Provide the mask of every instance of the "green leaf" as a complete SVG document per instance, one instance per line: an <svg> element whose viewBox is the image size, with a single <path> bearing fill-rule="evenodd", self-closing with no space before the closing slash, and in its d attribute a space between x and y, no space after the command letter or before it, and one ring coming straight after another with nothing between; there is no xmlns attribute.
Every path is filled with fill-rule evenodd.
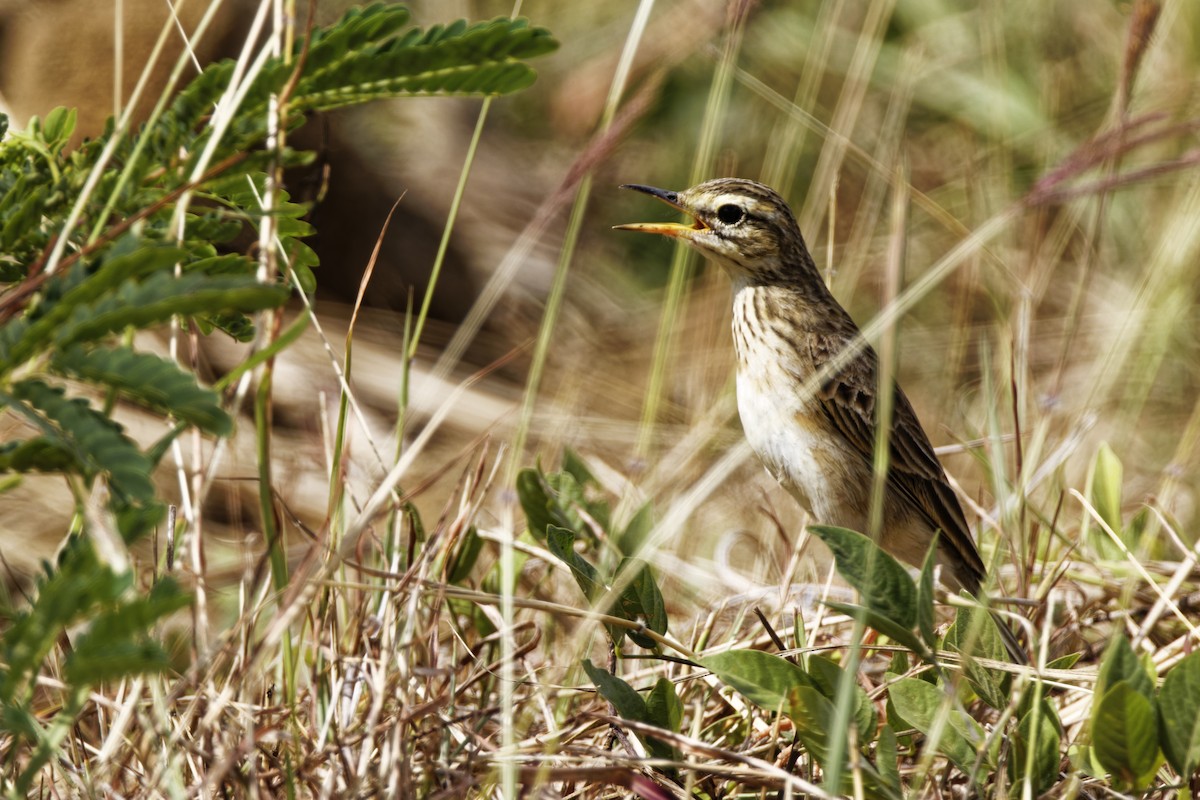
<svg viewBox="0 0 1200 800"><path fill-rule="evenodd" d="M1121 512L1121 500L1123 477L1123 464L1105 441L1100 445L1094 464L1092 491L1093 504L1099 515L1110 528L1120 536L1123 531Z"/></svg>
<svg viewBox="0 0 1200 800"><path fill-rule="evenodd" d="M983 666L975 659L982 658L1003 662L1008 661L1008 654L992 614L981 608L965 606L958 608L955 621L947 633L945 639L945 648L962 654L964 671L968 681L978 696L994 709L1002 709L1008 705L1011 677L1008 673Z"/></svg>
<svg viewBox="0 0 1200 800"><path fill-rule="evenodd" d="M618 715L626 719L642 722L650 722L645 701L640 694L622 679L605 670L595 666L588 658L581 661L585 671L602 696L615 708Z"/></svg>
<svg viewBox="0 0 1200 800"><path fill-rule="evenodd" d="M661 634L667 632L668 620L662 595L649 565L640 560L627 558L621 561L617 568L616 574L620 576L625 574L627 570L633 571L634 576L621 593L620 606L626 619L636 620L641 617L648 629Z"/></svg>
<svg viewBox="0 0 1200 800"><path fill-rule="evenodd" d="M139 246L137 240L129 237L121 240L95 273L85 278L86 273L81 269L72 271L68 277L75 277L78 281L53 303L47 302L48 308L39 316L28 319L20 319L0 328L0 372L18 365L39 350L48 347L61 334L63 326L77 309L83 306L91 307L106 295L134 282L135 278L168 269L175 263L186 257L186 251L180 248L151 245Z"/></svg>
<svg viewBox="0 0 1200 800"><path fill-rule="evenodd" d="M1103 697L1107 692L1109 687L1120 681L1125 681L1148 701L1152 702L1154 695L1154 682L1132 649L1124 635L1116 635L1112 639L1102 659L1098 672L1094 697Z"/></svg>
<svg viewBox="0 0 1200 800"><path fill-rule="evenodd" d="M595 477L580 456L571 447L564 447L562 471L572 475L577 483L581 486L597 483Z"/></svg>
<svg viewBox="0 0 1200 800"><path fill-rule="evenodd" d="M825 765L829 764L830 736L835 735L830 728L830 721L836 718L837 710L832 702L814 687L807 685L797 685L790 691L789 710L788 714L796 727L796 733L807 749L819 763Z"/></svg>
<svg viewBox="0 0 1200 800"><path fill-rule="evenodd" d="M916 605L917 627L924 640L932 649L936 649L937 643L935 628L935 615L934 570L936 565L938 537L936 532L929 545L919 578L916 585L917 590Z"/></svg>
<svg viewBox="0 0 1200 800"><path fill-rule="evenodd" d="M1015 781L1030 778L1034 796L1039 795L1057 783L1061 759L1061 733L1057 724L1057 716L1050 704L1044 698L1039 705L1035 706L1019 720L1015 736L1011 738L1012 746L1012 755L1009 760L1009 776ZM1013 795L1020 793L1018 788Z"/></svg>
<svg viewBox="0 0 1200 800"><path fill-rule="evenodd" d="M647 538L654 526L654 519L653 506L650 501L641 506L623 530L612 537L613 545L624 556L636 556L643 548Z"/></svg>
<svg viewBox="0 0 1200 800"><path fill-rule="evenodd" d="M790 716L793 710L794 694L798 687L816 688L811 677L800 668L785 659L758 650L731 650L701 658L699 663L748 700L769 711L782 711Z"/></svg>
<svg viewBox="0 0 1200 800"><path fill-rule="evenodd" d="M670 732L680 732L683 716L683 708L676 692L672 681L664 677L659 677L654 687L646 698L646 706L647 722ZM677 761L682 760L682 756L678 749L666 742L657 740L652 737L642 737L653 754L665 759Z"/></svg>
<svg viewBox="0 0 1200 800"><path fill-rule="evenodd" d="M595 604L599 603L605 594L607 587L598 570L573 549L577 536L570 530L551 525L547 529L546 537L548 548L553 555L568 566L581 590L590 603ZM615 645L620 645L629 630L624 627L606 623L605 627ZM619 607L609 612L619 616L620 611Z"/></svg>
<svg viewBox="0 0 1200 800"><path fill-rule="evenodd" d="M1125 785L1137 790L1146 787L1158 767L1160 758L1155 704L1138 690L1130 680L1120 679L1110 685L1094 708L1091 727L1094 755L1101 765Z"/></svg>
<svg viewBox="0 0 1200 800"><path fill-rule="evenodd" d="M901 678L889 687L890 700L903 719L930 738L927 746L933 746L937 752L947 757L964 773L972 774L979 749L985 743L986 735L981 726L955 704L954 698L935 685L913 678ZM932 737L932 730L944 715L945 721L936 742ZM989 768L994 765L989 753L984 755L982 763Z"/></svg>
<svg viewBox="0 0 1200 800"><path fill-rule="evenodd" d="M904 568L891 556L882 550L868 537L847 529L821 525L810 525L807 529L823 540L833 553L839 574L859 592L862 603L868 610L891 621L904 630L912 631L916 624L917 589Z"/></svg>
<svg viewBox="0 0 1200 800"><path fill-rule="evenodd" d="M51 150L57 152L67 143L76 127L77 115L76 109L70 109L62 107L56 107L47 116L42 130L45 141L50 146Z"/></svg>
<svg viewBox="0 0 1200 800"><path fill-rule="evenodd" d="M158 273L140 282L128 282L112 295L100 299L93 303L77 307L57 331L55 341L59 347L96 340L105 335L129 327L142 328L166 321L175 316L227 313L233 311L248 312L277 307L286 301L289 292L283 287L260 284L252 278L239 276L210 276L188 272L178 277L168 273Z"/></svg>
<svg viewBox="0 0 1200 800"><path fill-rule="evenodd" d="M546 538L548 526L561 523L552 512L553 502L550 497L549 487L539 470L527 468L520 471L517 477L516 484L518 499L527 518L527 528L534 537L541 540Z"/></svg>
<svg viewBox="0 0 1200 800"><path fill-rule="evenodd" d="M478 534L476 527L472 525L466 531L458 544L450 563L449 576L449 582L453 585L458 585L468 577L477 562L482 549L483 540Z"/></svg>
<svg viewBox="0 0 1200 800"><path fill-rule="evenodd" d="M900 795L903 791L899 769L898 746L896 734L890 725L885 724L880 731L877 741L875 763L881 782L896 795Z"/></svg>
<svg viewBox="0 0 1200 800"><path fill-rule="evenodd" d="M219 397L215 392L200 387L192 374L183 370L173 362L148 353L138 353L124 346L87 350L77 345L55 354L50 366L56 371L112 389L148 407L160 410L213 434L224 436L232 432L232 419L221 409Z"/></svg>
<svg viewBox="0 0 1200 800"><path fill-rule="evenodd" d="M1079 660L1083 654L1082 652L1075 652L1055 659L1047 663L1046 668L1048 670L1054 669L1059 670L1070 670Z"/></svg>
<svg viewBox="0 0 1200 800"><path fill-rule="evenodd" d="M1160 691L1157 704L1160 739L1164 753L1168 761L1180 776L1186 778L1200 768L1200 652L1193 652L1177 664L1167 673Z"/></svg>
<svg viewBox="0 0 1200 800"><path fill-rule="evenodd" d="M894 641L910 649L928 663L933 657L929 650L912 631L901 627L891 619L864 607L855 605L826 600L824 604L831 609L844 613L852 617L861 617L863 622Z"/></svg>
<svg viewBox="0 0 1200 800"><path fill-rule="evenodd" d="M865 743L874 737L877 723L877 716L875 708L869 697L852 675L848 675L840 666L827 657L813 654L807 660L808 673L816 687L824 697L833 702L837 702L838 688L842 680L851 680L855 704L854 718L858 732L858 740Z"/></svg>
<svg viewBox="0 0 1200 800"><path fill-rule="evenodd" d="M683 716L683 707L672 681L664 677L659 677L654 687L646 699L647 721L657 726L673 732L680 732Z"/></svg>
<svg viewBox="0 0 1200 800"><path fill-rule="evenodd" d="M596 666L588 659L583 659L582 666L600 693L616 710L620 717L660 727L670 731L677 731L683 711L670 681L664 678L659 679L648 700L644 700L638 692L622 679ZM679 753L670 745L649 735L643 736L639 734L651 756L666 759L678 759Z"/></svg>
<svg viewBox="0 0 1200 800"><path fill-rule="evenodd" d="M70 447L56 435L52 438L47 436L38 437L28 440L7 442L0 445L0 471L28 472L32 471L51 472L74 472L83 474L84 468L72 453Z"/></svg>
<svg viewBox="0 0 1200 800"><path fill-rule="evenodd" d="M155 489L150 477L152 464L123 432L120 426L90 407L85 399L66 399L62 389L50 387L37 379L13 383L10 404L41 428L52 440L55 445L65 447L76 463L82 466L85 476L90 477L100 472L108 473L113 490L136 500L145 501L153 498ZM7 399L0 393L0 406Z"/></svg>

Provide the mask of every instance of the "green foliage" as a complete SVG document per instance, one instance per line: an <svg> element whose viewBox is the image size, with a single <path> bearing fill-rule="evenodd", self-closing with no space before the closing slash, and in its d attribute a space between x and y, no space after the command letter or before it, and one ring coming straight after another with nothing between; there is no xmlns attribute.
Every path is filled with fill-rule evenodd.
<svg viewBox="0 0 1200 800"><path fill-rule="evenodd" d="M117 389L124 396L146 407L169 413L181 420L215 435L228 435L232 430L232 419L220 406L219 397L215 392L199 387L191 374L184 371L175 363L152 354L140 353L124 346L100 347L90 350L77 346L71 346L54 354L50 367L56 372L74 379Z"/></svg>
<svg viewBox="0 0 1200 800"><path fill-rule="evenodd" d="M1124 637L1118 635L1112 641L1100 665L1090 726L1092 752L1096 762L1125 786L1136 790L1148 784L1161 762L1158 740L1158 723L1153 681Z"/></svg>
<svg viewBox="0 0 1200 800"><path fill-rule="evenodd" d="M976 772L976 760L980 759L986 769L995 768L995 753L981 750L987 736L982 727L960 707L952 694L947 693L943 687L913 678L902 678L891 685L888 696L903 719L928 737L926 746L947 757L963 772L972 775Z"/></svg>
<svg viewBox="0 0 1200 800"><path fill-rule="evenodd" d="M1008 761L1010 776L1016 783L1028 779L1034 795L1038 795L1053 785L1058 779L1061 756L1062 730L1056 713L1050 703L1043 700L1028 710L1020 719L1013 737L1011 755Z"/></svg>
<svg viewBox="0 0 1200 800"><path fill-rule="evenodd" d="M812 524L809 528L832 550L839 574L859 592L862 606L831 602L826 603L831 607L853 616L858 615L869 625L928 660L933 659L928 642L923 642L913 631L920 618L932 618L932 595L923 593L920 602L929 604L929 610L918 612L918 589L903 566L865 535L842 528ZM924 622L923 627L932 627Z"/></svg>
<svg viewBox="0 0 1200 800"><path fill-rule="evenodd" d="M14 415L29 433L0 445L0 471L58 473L76 497L74 535L26 609L8 609L9 623L0 633L0 725L11 734L0 791L24 795L72 729L96 684L167 668L166 656L153 634L160 620L190 601L169 579L139 593L131 568L100 562L93 538L131 543L162 522L164 511L151 476L172 438L189 425L216 437L230 434L234 424L219 395L177 363L133 349L133 333L175 322L202 335L218 331L244 342L255 339L255 314L284 305L293 285L305 293L315 290L316 255L302 240L314 233L304 204L294 203L279 182L283 168L312 161L312 154L266 147L274 97L283 101L276 121L282 130L298 127L308 112L415 94L502 95L530 85L535 75L525 61L557 46L547 32L518 19L411 29L407 9L382 3L351 11L338 22L299 39L293 51L247 72L249 83L233 85L240 70L231 60L211 65L134 135L118 134L111 121L104 135L71 149L77 113L57 108L16 135L8 132L8 118L0 119L0 414ZM33 713L34 686L57 645L69 639L72 645L55 672L67 684L58 714ZM146 448L133 441L111 415L120 398L162 417L163 438ZM631 564L621 566L634 577L622 607L634 607L665 631L665 617L648 571ZM225 249L242 234L258 233L270 221L279 275L261 275L259 259ZM470 533L453 569L468 570L478 552L478 537ZM251 368L283 345L267 343L232 374Z"/></svg>
<svg viewBox="0 0 1200 800"><path fill-rule="evenodd" d="M31 748L29 760L8 785L0 778L0 787L23 797L41 767L51 759L84 707L92 688L105 681L167 669L167 654L149 633L158 620L187 605L191 599L170 578L158 582L144 598L132 591L132 577L128 571L118 572L98 560L87 539L73 538L67 543L55 569L49 570L38 586L36 596L29 608L7 611L11 621L0 637L0 654L5 668L0 669L0 725L16 738L7 751L10 758L17 756L23 743ZM59 713L48 720L32 712L37 678L50 651L70 634L73 646L65 661L62 678L69 688ZM119 534L127 540L142 534L147 522L161 520L160 512L153 517L128 513L116 517Z"/></svg>
<svg viewBox="0 0 1200 800"><path fill-rule="evenodd" d="M1125 529L1121 514L1122 495L1121 491L1124 470L1121 460L1106 442L1101 444L1091 467L1089 479L1090 499L1099 517L1120 539L1128 547L1132 548L1137 544L1131 538L1132 530ZM1085 518L1084 529L1087 539L1094 549L1105 558L1117 560L1125 557L1118 546L1089 516Z"/></svg>
<svg viewBox="0 0 1200 800"><path fill-rule="evenodd" d="M522 469L517 478L518 499L526 514L528 530L537 538L544 539L550 552L568 567L588 602L597 609L624 619L641 623L650 631L661 634L666 632L668 622L663 597L649 565L626 554L622 545L639 547L650 524L650 513L645 506L636 513L631 521L616 533L610 531L610 507L606 500L592 497L590 490L595 483L594 477L577 455L569 451L564 456L564 470L547 475L539 469ZM639 646L650 649L656 647L655 641L640 631L616 625L606 625L614 644L619 645L627 634ZM595 564L576 549L581 542L587 550L599 551L601 559ZM615 546L604 550L602 542Z"/></svg>
<svg viewBox="0 0 1200 800"><path fill-rule="evenodd" d="M1181 777L1187 778L1200 769L1200 652L1194 652L1182 660L1168 673L1163 682L1157 702L1158 714L1159 738L1166 759Z"/></svg>
<svg viewBox="0 0 1200 800"><path fill-rule="evenodd" d="M783 658L755 650L732 650L705 657L699 663L748 700L765 709L785 713L795 725L796 735L815 759L824 764L829 761L832 737L845 736L842 732L832 730L830 724L836 717L835 705L842 681L855 679L830 659L819 656L810 657L807 670ZM851 690L855 709L850 717L855 730L855 740L864 748L876 736L877 718L874 705L861 687L854 683ZM864 759L856 759L870 797L892 797L898 795L898 783ZM848 761L841 774L849 781Z"/></svg>
<svg viewBox="0 0 1200 800"><path fill-rule="evenodd" d="M659 678L654 687L645 698L624 680L596 666L587 658L582 663L585 671L602 696L608 701L622 718L645 723L672 732L680 731L683 709L672 682L665 678ZM651 756L678 761L682 757L676 748L650 736L642 738Z"/></svg>
<svg viewBox="0 0 1200 800"><path fill-rule="evenodd" d="M971 607L962 607L957 610L955 621L945 635L945 645L947 649L962 654L964 671L968 681L978 696L992 708L1001 709L1008 705L1012 678L1008 673L986 667L979 662L979 658L1002 662L1008 660L1008 654L996 622L992 616L983 609Z"/></svg>

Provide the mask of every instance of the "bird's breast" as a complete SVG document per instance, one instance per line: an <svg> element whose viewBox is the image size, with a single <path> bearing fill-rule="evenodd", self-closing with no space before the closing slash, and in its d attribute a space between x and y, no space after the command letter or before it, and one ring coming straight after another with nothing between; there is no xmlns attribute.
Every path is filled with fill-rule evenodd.
<svg viewBox="0 0 1200 800"><path fill-rule="evenodd" d="M859 476L847 474L854 463L845 456L846 445L827 418L818 399L804 390L804 384L816 370L803 339L803 330L772 314L769 306L761 302L741 308L735 300L733 334L738 357L737 394L739 413L748 441L768 471L791 492L814 518L830 522L843 516L847 491L857 491ZM738 300L750 301L739 293Z"/></svg>

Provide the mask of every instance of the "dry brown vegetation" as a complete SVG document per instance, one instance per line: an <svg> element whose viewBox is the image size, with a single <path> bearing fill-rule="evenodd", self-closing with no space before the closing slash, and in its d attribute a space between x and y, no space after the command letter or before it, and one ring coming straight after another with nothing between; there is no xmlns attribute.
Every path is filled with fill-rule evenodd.
<svg viewBox="0 0 1200 800"><path fill-rule="evenodd" d="M174 668L96 687L31 790L46 796L747 797L888 796L867 774L883 762L897 765L904 797L1174 796L1196 782L1157 754L1147 771L1122 775L1089 751L1096 735L1098 666L1111 639L1128 639L1143 673L1124 662L1126 681L1154 685L1194 649L1200 592L1195 535L1200 429L1200 182L1197 178L1200 9L1192 0L1023 3L831 2L810 4L676 1L646 7L525 2L520 11L560 39L531 90L492 101L453 235L480 274L466 321L429 325L405 366L415 313L320 300L307 332L275 359L271 427L255 424L249 399L228 442L186 438L159 477L161 495L186 508L179 476L203 502L181 512L172 564L165 561L166 528L133 550L139 587L172 572L190 591L190 606L158 629ZM610 225L643 218L647 205L613 187L631 180L676 188L725 173L764 180L790 198L817 262L872 341L896 344L899 376L960 492L996 584L1031 645L1032 666L987 662L1009 702L988 702L978 674L945 651L936 669L824 603L854 599L790 498L756 465L736 425L726 278L659 243L611 233ZM980 762L966 767L947 752L945 726L895 725L892 738L829 718L828 736L851 744L836 787L797 709L764 708L699 663L722 652L748 649L850 663L881 721L903 722L888 694L901 678L943 676L946 716L961 708L981 725ZM517 488L523 468L584 478L562 492L581 554L607 574L631 552L651 566L670 622L653 649L611 639L617 629L648 635L609 601L589 602L541 529L531 534ZM59 477L32 476L2 496L11 608L23 608L35 564L56 550L74 511ZM399 142L395 181L447 211L480 101L416 99L429 111L455 147ZM647 695L665 677L678 703L672 731L631 717L612 685L600 696L585 658ZM72 638L65 635L39 672L34 716L48 724L71 694L61 681ZM1034 766L1019 725L1034 697L1049 699L1058 747ZM182 348L204 378L218 378L247 355L218 337ZM385 152L402 110L376 109L360 128L367 152ZM273 562L257 497L266 474L285 560ZM884 263L898 237L906 254L899 295L888 296ZM162 421L117 411L139 441L152 441ZM2 764L16 776L28 756L0 735ZM484 19L510 9L477 2L460 12ZM907 225L893 225L895 197L907 198ZM280 328L310 312L296 301ZM465 284L444 281L432 291L457 294ZM317 272L360 268L326 261Z"/></svg>

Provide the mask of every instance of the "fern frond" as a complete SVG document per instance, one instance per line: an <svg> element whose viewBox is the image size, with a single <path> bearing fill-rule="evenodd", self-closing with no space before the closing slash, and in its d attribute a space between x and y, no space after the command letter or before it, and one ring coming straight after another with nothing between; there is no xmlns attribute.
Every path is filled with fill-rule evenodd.
<svg viewBox="0 0 1200 800"><path fill-rule="evenodd" d="M221 409L219 396L211 390L200 387L191 373L185 371L173 362L148 353L140 353L126 347L86 349L79 346L72 346L55 354L49 366L60 374L97 384L103 388L114 389L126 397L145 406L162 411L180 420L195 425L206 432L222 436L232 433L232 419Z"/></svg>
<svg viewBox="0 0 1200 800"><path fill-rule="evenodd" d="M152 465L119 425L91 407L85 399L68 399L61 388L50 386L39 380L32 379L13 383L10 395L0 394L0 405L9 405L39 427L52 445L64 447L83 469L85 478L89 479L100 473L107 473L111 489L132 500L146 502L154 497L154 486L150 478Z"/></svg>
<svg viewBox="0 0 1200 800"><path fill-rule="evenodd" d="M82 342L96 341L106 335L128 327L142 328L167 321L175 316L212 315L233 311L248 312L277 307L286 300L288 293L284 287L259 284L251 277L231 276L214 277L201 274L187 273L177 278L170 273L158 273L140 282L128 282L116 292L93 303L75 308L72 314L56 331L54 341L59 348Z"/></svg>

